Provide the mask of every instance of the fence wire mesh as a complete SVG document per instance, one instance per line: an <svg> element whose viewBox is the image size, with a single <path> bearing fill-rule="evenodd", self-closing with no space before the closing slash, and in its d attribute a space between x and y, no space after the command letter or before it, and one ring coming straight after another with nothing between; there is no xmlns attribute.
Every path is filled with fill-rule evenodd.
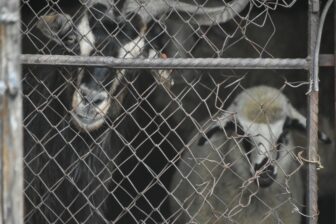
<svg viewBox="0 0 336 224"><path fill-rule="evenodd" d="M24 149L25 223L252 223L303 223L308 215L305 197L306 179L305 175L307 164L314 163L320 170L319 198L334 196L335 183L335 152L332 125L333 97L323 97L320 101L319 161L307 161L306 114L308 110L305 99L310 84L305 70L239 69L206 69L180 66L178 70L164 62L170 59L190 59L190 63L220 58L295 59L292 63L307 69L307 26L307 3L284 0L237 0L177 1L173 0L111 1L96 0L80 1L21 1L23 51L27 59L32 53L42 58L48 55L48 62L35 60L34 65L24 64L22 79ZM331 72L326 68L320 82L321 95L331 96L334 89ZM129 69L128 65L139 59L163 62L160 66ZM125 60L124 67L98 63L107 56L113 65L113 60ZM70 58L66 66L51 62L65 55ZM332 38L326 38L323 48L328 53L332 52ZM334 219L333 214L322 211L321 222ZM334 206L333 202L328 201L320 206ZM91 60L92 64L85 63L85 57Z"/></svg>

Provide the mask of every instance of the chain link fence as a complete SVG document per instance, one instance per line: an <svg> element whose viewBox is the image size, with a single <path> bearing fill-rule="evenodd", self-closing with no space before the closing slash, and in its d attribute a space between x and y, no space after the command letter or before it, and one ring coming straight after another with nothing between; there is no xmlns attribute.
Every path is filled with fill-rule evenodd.
<svg viewBox="0 0 336 224"><path fill-rule="evenodd" d="M177 223L317 223L330 223L334 221L335 199L335 160L334 104L335 80L333 76L334 57L333 14L329 13L325 22L319 8L327 8L333 2L282 0L189 0L113 0L44 1L22 0L20 4L22 47L21 61L23 65L18 97L22 97L23 109L23 140L15 143L23 146L24 214L22 223ZM325 26L322 42L318 37ZM318 79L318 65L322 66Z"/></svg>

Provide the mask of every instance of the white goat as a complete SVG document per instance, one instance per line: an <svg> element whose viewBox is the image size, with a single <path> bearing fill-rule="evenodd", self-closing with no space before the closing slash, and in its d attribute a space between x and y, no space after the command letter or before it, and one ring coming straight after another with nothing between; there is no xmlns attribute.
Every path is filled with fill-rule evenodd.
<svg viewBox="0 0 336 224"><path fill-rule="evenodd" d="M205 126L204 132L195 136L183 151L182 158L178 166L178 172L174 173L171 189L172 195L170 203L173 214L172 223L247 223L251 224L264 223L289 223L293 224L300 223L300 211L303 204L304 190L300 169L301 165L289 130L293 128L299 130L305 130L306 120L290 103L283 93L276 89L265 86L260 86L248 89L238 95L227 111L216 120ZM326 142L330 141L325 134L319 133L320 139Z"/></svg>

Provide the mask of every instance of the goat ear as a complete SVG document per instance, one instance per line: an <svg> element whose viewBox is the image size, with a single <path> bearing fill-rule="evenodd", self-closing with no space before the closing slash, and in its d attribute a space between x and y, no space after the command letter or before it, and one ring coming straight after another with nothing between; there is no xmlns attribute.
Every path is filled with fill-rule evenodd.
<svg viewBox="0 0 336 224"><path fill-rule="evenodd" d="M307 131L306 118L301 114L290 104L289 109L289 113L284 125L284 129L292 129L297 130L301 132L306 133ZM319 140L326 144L331 144L331 140L324 132L318 131L318 136Z"/></svg>
<svg viewBox="0 0 336 224"><path fill-rule="evenodd" d="M217 133L222 133L226 136L228 137L231 136L227 133L236 133L239 135L244 135L244 131L243 130L240 126L239 122L235 122L232 120L228 120L224 127L218 124L211 126L204 134L199 140L198 145L203 145Z"/></svg>
<svg viewBox="0 0 336 224"><path fill-rule="evenodd" d="M57 14L59 13L47 15L41 17L37 24L37 28L47 37L59 44L62 44L62 40L72 29L72 21L70 16L66 14Z"/></svg>

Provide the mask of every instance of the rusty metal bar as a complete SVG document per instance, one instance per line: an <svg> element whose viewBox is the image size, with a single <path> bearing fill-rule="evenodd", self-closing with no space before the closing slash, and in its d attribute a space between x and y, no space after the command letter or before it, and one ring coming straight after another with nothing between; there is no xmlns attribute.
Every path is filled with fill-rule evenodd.
<svg viewBox="0 0 336 224"><path fill-rule="evenodd" d="M23 224L23 202L24 198L23 179L23 152L22 129L22 100L19 93L20 83L21 67L19 62L19 58L21 50L20 23L20 17L19 0L11 0L9 1L0 1L0 91L0 223L13 224Z"/></svg>
<svg viewBox="0 0 336 224"><path fill-rule="evenodd" d="M325 5L319 18L319 10L320 6L319 0L309 0L309 33L308 35L309 39L308 55L310 55L312 59L309 71L310 79L311 83L310 87L308 103L309 107L308 118L308 161L311 161L308 165L308 192L307 196L308 208L308 224L316 224L318 220L318 213L319 215L318 206L317 181L316 162L318 159L318 113L319 79L319 56L323 29L325 20L329 9L334 0L328 0Z"/></svg>
<svg viewBox="0 0 336 224"><path fill-rule="evenodd" d="M318 98L319 94L318 89L318 78L319 77L315 76L317 68L314 55L316 49L318 28L319 26L319 9L320 7L319 0L309 0L308 21L308 55L312 58L312 62L309 66L309 78L311 83L310 90L308 98L308 105L309 107L307 119L308 125L308 161L316 161L317 157L318 116ZM307 182L307 215L307 224L317 224L318 216L318 206L317 199L318 201L317 190L317 178L316 163L308 163Z"/></svg>

